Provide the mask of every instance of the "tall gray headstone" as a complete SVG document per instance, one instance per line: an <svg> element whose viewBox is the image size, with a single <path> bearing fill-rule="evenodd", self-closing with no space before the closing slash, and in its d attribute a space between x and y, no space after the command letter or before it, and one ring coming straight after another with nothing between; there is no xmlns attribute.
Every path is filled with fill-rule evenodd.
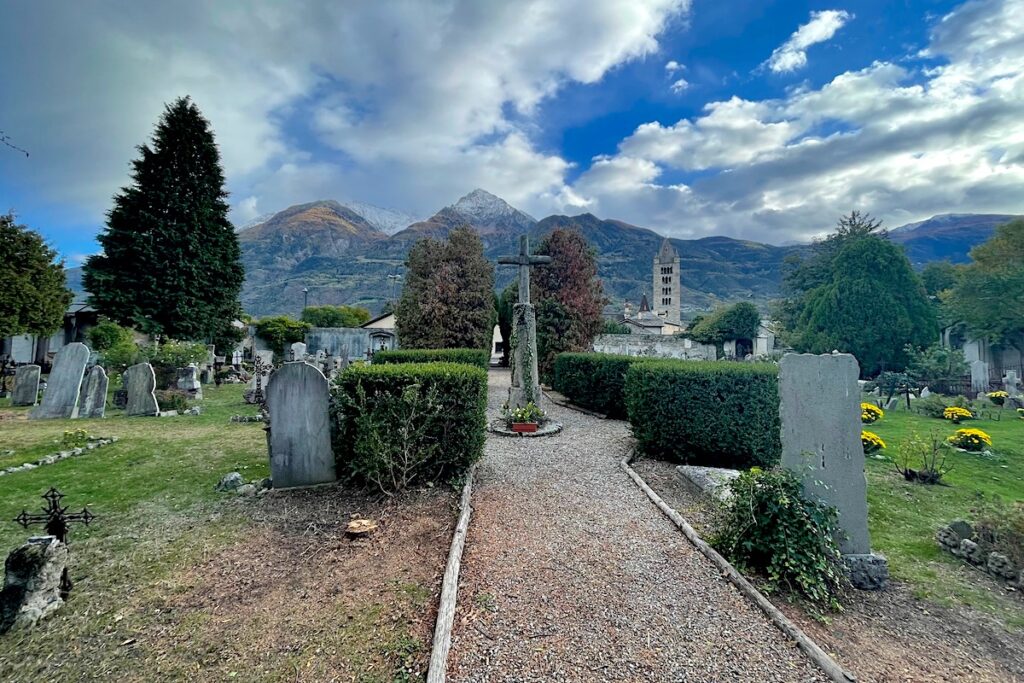
<svg viewBox="0 0 1024 683"><path fill-rule="evenodd" d="M984 392L988 391L989 383L989 364L981 360L975 360L970 363L971 382L972 390L979 392Z"/></svg>
<svg viewBox="0 0 1024 683"><path fill-rule="evenodd" d="M837 508L841 526L848 537L841 545L843 553L869 553L870 547L867 520L865 462L861 440L860 398L857 386L859 367L855 358L848 354L786 354L779 363L780 412L782 425L782 465L802 477L807 492Z"/></svg>
<svg viewBox="0 0 1024 683"><path fill-rule="evenodd" d="M176 385L178 389L188 394L190 399L203 400L203 392L198 369L194 363L186 367L177 369Z"/></svg>
<svg viewBox="0 0 1024 683"><path fill-rule="evenodd" d="M39 365L30 364L17 367L15 373L12 397L12 406L34 406L38 401L38 395L41 370Z"/></svg>
<svg viewBox="0 0 1024 683"><path fill-rule="evenodd" d="M126 416L156 416L159 410L155 394L156 380L154 371L150 363L141 363L129 367L122 375L124 385L127 393Z"/></svg>
<svg viewBox="0 0 1024 683"><path fill-rule="evenodd" d="M78 401L86 366L90 355L89 350L84 344L75 342L64 346L56 354L41 403L30 412L30 419L76 418L78 414Z"/></svg>
<svg viewBox="0 0 1024 683"><path fill-rule="evenodd" d="M266 398L269 415L269 448L271 477L275 488L306 486L336 481L335 459L332 451L328 410L329 398L328 380L319 369L303 361L284 364L271 375Z"/></svg>
<svg viewBox="0 0 1024 683"><path fill-rule="evenodd" d="M83 384L79 399L79 418L101 418L105 417L106 398L109 380L104 368L95 364L89 371Z"/></svg>

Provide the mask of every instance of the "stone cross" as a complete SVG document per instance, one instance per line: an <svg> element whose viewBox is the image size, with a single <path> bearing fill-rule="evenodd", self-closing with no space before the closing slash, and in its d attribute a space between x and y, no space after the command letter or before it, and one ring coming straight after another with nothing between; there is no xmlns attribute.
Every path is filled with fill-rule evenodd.
<svg viewBox="0 0 1024 683"><path fill-rule="evenodd" d="M1021 395L1021 390L1020 381L1015 370L1008 370L1003 379L1004 389L1010 397L1017 397Z"/></svg>
<svg viewBox="0 0 1024 683"><path fill-rule="evenodd" d="M520 239L520 249L519 254L511 256L502 256L498 258L498 263L504 265L517 265L519 269L519 303L530 303L530 267L550 263L552 259L548 256L530 256L529 239L528 235L522 235Z"/></svg>

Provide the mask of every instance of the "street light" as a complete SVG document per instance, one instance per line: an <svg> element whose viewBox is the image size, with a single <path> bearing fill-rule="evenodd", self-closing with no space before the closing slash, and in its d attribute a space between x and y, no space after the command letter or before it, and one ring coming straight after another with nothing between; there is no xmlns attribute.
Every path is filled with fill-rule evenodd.
<svg viewBox="0 0 1024 683"><path fill-rule="evenodd" d="M392 304L394 303L395 295L395 290L398 283L402 278L402 276L398 274L391 274L387 276L387 277L390 282L391 292L391 296L390 296Z"/></svg>
<svg viewBox="0 0 1024 683"><path fill-rule="evenodd" d="M308 287L303 287L302 291L304 295L304 303L303 310L305 310L308 306L308 295L309 291Z"/></svg>

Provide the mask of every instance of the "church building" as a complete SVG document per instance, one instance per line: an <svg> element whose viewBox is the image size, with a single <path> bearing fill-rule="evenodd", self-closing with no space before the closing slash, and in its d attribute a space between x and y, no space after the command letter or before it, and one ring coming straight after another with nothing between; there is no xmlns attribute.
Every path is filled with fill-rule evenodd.
<svg viewBox="0 0 1024 683"><path fill-rule="evenodd" d="M658 253L653 259L653 309L656 315L669 323L680 326L680 257L667 238L665 238Z"/></svg>

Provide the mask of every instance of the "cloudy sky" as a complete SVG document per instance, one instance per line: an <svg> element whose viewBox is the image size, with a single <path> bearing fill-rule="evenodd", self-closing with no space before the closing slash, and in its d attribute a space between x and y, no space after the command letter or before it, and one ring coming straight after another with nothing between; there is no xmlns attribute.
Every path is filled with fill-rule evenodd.
<svg viewBox="0 0 1024 683"><path fill-rule="evenodd" d="M212 3L201 1L0 2L0 131L10 146L0 145L0 210L12 209L74 263L97 249L94 240L113 195L125 182L135 146L146 140L166 101L190 94L211 121L220 145L236 224L302 202L325 198L356 199L426 217L475 187L484 187L534 215L592 212L683 237L719 234L779 243L818 234L851 208L869 211L893 226L946 212L1024 213L1024 0L800 2L785 0L379 0Z"/></svg>

